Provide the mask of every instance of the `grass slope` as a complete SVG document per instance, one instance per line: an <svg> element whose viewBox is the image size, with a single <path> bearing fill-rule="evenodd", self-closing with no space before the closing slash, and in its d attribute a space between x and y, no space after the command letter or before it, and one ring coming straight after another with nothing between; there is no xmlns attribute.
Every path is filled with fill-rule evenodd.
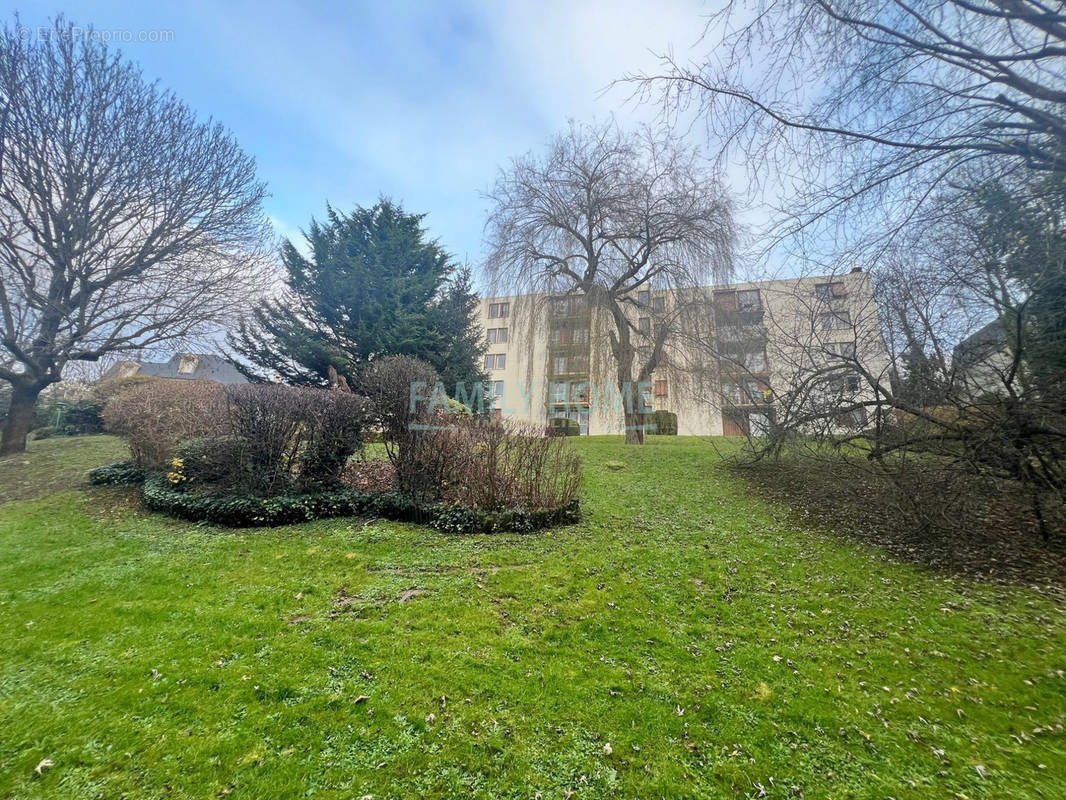
<svg viewBox="0 0 1066 800"><path fill-rule="evenodd" d="M25 459L33 472L61 471L69 491L0 506L0 796L9 797L535 797L813 797L978 798L1061 797L1066 780L1066 617L1057 601L1028 590L976 585L891 562L879 551L805 528L783 509L758 499L697 439L658 439L638 450L608 439L577 442L585 461L587 521L543 534L451 537L413 526L344 519L250 533L198 527L146 514L118 490L78 490L70 476L114 457L113 439L40 442ZM0 462L3 485L22 467ZM35 775L42 758L55 764Z"/></svg>

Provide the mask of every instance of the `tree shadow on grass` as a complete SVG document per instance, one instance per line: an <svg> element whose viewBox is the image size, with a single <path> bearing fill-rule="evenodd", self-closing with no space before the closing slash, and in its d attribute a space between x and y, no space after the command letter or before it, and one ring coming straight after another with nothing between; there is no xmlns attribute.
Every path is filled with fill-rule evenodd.
<svg viewBox="0 0 1066 800"><path fill-rule="evenodd" d="M899 560L974 579L1027 586L1066 595L1066 518L1060 507L1045 517L1051 537L1047 543L1042 540L1039 523L1029 498L1016 487L999 482L934 472L915 472L895 480L841 460L796 458L752 464L734 464L731 469L765 497L789 507L804 521L883 548Z"/></svg>

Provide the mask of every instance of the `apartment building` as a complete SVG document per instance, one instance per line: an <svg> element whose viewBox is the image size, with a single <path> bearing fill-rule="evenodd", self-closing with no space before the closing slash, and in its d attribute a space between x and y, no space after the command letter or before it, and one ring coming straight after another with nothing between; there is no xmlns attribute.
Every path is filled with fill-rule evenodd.
<svg viewBox="0 0 1066 800"><path fill-rule="evenodd" d="M557 416L577 420L582 434L623 433L626 402L635 411L665 410L676 414L680 435L758 435L773 422L785 398L798 391L818 396L820 402L850 409L868 388L861 374L885 374L888 364L869 275L858 269L843 275L769 281L678 291L657 291L652 287L637 291L626 303L636 357L629 384L619 389L618 371L610 343L614 322L603 309L591 307L582 296L531 294L486 298L481 302L480 319L487 345L484 365L492 383L493 404L497 415L540 426ZM647 362L657 337L662 337L662 362L645 382L637 382L639 366ZM862 428L868 420L853 408L840 416L839 425Z"/></svg>

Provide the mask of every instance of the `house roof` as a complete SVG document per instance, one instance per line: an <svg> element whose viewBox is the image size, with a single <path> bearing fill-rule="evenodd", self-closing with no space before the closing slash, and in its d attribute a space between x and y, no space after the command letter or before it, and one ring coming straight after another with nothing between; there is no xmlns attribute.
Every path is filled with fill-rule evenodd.
<svg viewBox="0 0 1066 800"><path fill-rule="evenodd" d="M139 367L137 374L154 377L189 380L210 380L225 384L247 383L247 379L229 362L223 358L213 354L179 353L166 362L135 362ZM183 358L196 358L195 368L190 372L181 372L179 368Z"/></svg>

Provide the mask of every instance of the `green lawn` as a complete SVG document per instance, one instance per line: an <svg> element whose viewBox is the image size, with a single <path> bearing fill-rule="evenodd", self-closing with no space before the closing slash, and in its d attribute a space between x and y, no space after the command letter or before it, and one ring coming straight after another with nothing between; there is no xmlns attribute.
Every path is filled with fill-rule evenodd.
<svg viewBox="0 0 1066 800"><path fill-rule="evenodd" d="M638 450L609 439L583 440L586 522L541 534L456 537L409 525L344 519L249 533L197 526L145 514L125 491L84 488L74 477L122 452L116 440L101 438L33 443L28 454L0 463L1 496L30 496L32 483L48 494L0 505L0 797L535 797L605 797L1062 798L1066 792L1066 622L1061 601L1035 592L969 583L892 561L879 550L803 526L797 515L759 499L699 439L658 439ZM55 765L34 774L43 758Z"/></svg>

